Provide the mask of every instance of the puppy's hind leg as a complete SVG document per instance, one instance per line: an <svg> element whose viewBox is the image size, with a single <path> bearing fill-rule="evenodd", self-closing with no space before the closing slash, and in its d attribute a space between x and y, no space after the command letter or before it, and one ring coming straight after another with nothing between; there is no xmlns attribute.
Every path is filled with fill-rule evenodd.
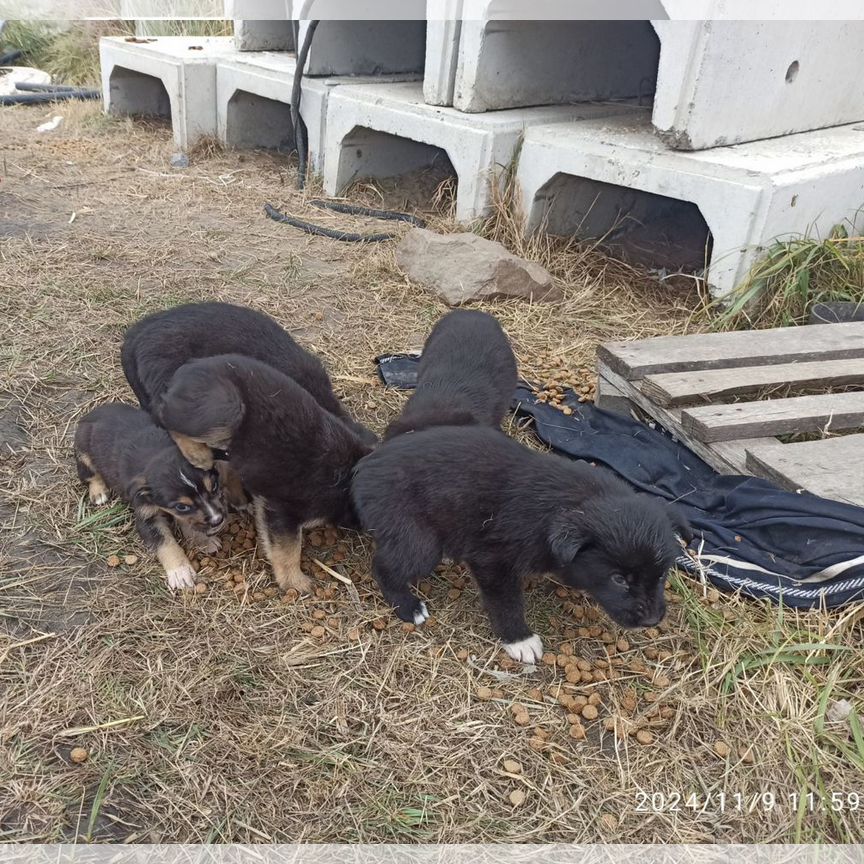
<svg viewBox="0 0 864 864"><path fill-rule="evenodd" d="M109 490L104 480L94 467L89 457L85 453L80 452L76 454L76 466L79 479L88 485L89 499L91 504L99 506L107 503L109 499Z"/></svg>
<svg viewBox="0 0 864 864"><path fill-rule="evenodd" d="M278 506L268 505L260 498L255 498L256 524L261 537L262 522L266 536L264 549L269 558L276 582L282 590L294 589L302 593L312 592L312 581L301 569L302 529L295 518L281 511Z"/></svg>
<svg viewBox="0 0 864 864"><path fill-rule="evenodd" d="M173 590L190 590L195 588L195 571L183 550L177 542L165 517L161 515L152 516L138 512L135 517L135 525L146 548L157 557L164 569L169 588Z"/></svg>
<svg viewBox="0 0 864 864"><path fill-rule="evenodd" d="M474 577L480 589L484 604L493 629L500 639L506 652L511 658L520 662L532 664L538 662L542 656L542 640L530 630L526 621L524 609L524 594L519 576L505 567L486 567L469 563Z"/></svg>

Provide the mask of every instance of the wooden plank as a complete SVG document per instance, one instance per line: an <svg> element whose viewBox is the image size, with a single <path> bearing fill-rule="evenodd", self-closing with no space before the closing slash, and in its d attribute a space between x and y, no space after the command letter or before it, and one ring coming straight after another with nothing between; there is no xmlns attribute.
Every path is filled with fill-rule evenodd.
<svg viewBox="0 0 864 864"><path fill-rule="evenodd" d="M864 507L864 434L854 434L816 441L787 444L779 443L747 446L747 466L753 473L771 480L788 489L795 490L803 489L813 494Z"/></svg>
<svg viewBox="0 0 864 864"><path fill-rule="evenodd" d="M864 426L864 392L852 392L737 403L690 408L682 410L682 426L686 434L706 443L737 439L817 431L824 428L843 430Z"/></svg>
<svg viewBox="0 0 864 864"><path fill-rule="evenodd" d="M773 386L818 387L825 388L851 385L864 383L864 360L853 358L724 369L710 369L691 372L665 373L647 376L642 380L640 390L662 406L678 406L705 401L716 401L725 397L751 394Z"/></svg>
<svg viewBox="0 0 864 864"><path fill-rule="evenodd" d="M762 330L660 337L632 342L606 343L598 347L598 358L614 372L629 380L638 380L650 374L773 364L780 362L796 362L864 357L864 321L841 324L810 325Z"/></svg>
<svg viewBox="0 0 864 864"><path fill-rule="evenodd" d="M637 386L626 380L603 364L598 362L598 392L602 380L608 381L618 391L624 394L646 414L679 439L698 456L720 473L729 474L741 474L750 473L746 468L746 448L758 443L763 444L777 443L775 438L724 441L709 445L693 439L684 432L681 423L681 411L677 409L665 409L658 406L642 394Z"/></svg>

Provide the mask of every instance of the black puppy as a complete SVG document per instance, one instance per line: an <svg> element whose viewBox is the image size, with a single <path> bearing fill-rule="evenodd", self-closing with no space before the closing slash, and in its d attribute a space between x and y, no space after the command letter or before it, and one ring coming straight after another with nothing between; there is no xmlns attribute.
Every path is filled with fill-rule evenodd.
<svg viewBox="0 0 864 864"><path fill-rule="evenodd" d="M224 355L189 362L176 371L162 397L154 405L155 412L190 462L206 469L212 462L212 448L230 450L232 466L253 498L259 538L281 588L308 591L311 582L301 569L302 527L324 521L347 526L356 524L350 500L350 476L355 463L371 449L348 426L323 409L307 391L279 371L259 361L239 355Z"/></svg>
<svg viewBox="0 0 864 864"><path fill-rule="evenodd" d="M372 432L352 419L334 393L328 374L319 359L303 348L275 321L265 314L249 308L226 303L205 302L178 306L148 316L133 324L126 332L121 352L122 369L142 408L151 412L155 399L164 392L175 371L189 360L227 354L239 354L256 359L280 371L309 392L322 408L338 418L371 446L378 442Z"/></svg>
<svg viewBox="0 0 864 864"><path fill-rule="evenodd" d="M146 412L125 404L113 403L100 406L83 417L77 427L75 437L76 462L79 478L88 485L91 504L105 504L112 492L133 507L136 528L147 550L157 556L165 571L171 589L193 588L195 571L171 532L171 521L175 521L187 539L209 552L216 552L221 546L215 535L223 526L226 510L219 478L215 471L203 471L187 462L167 432L158 426Z"/></svg>
<svg viewBox="0 0 864 864"><path fill-rule="evenodd" d="M402 619L420 624L427 618L426 608L410 591L410 583L426 576L445 557L468 564L479 587L493 627L511 658L532 663L542 656L542 640L530 630L525 620L521 580L525 575L553 573L568 585L589 592L616 622L627 629L657 624L665 614L664 581L680 550L676 530L689 539L687 524L673 508L636 493L606 470L528 450L499 431L475 426L434 428L388 441L356 466L353 482L354 504L362 526L373 534L376 544L374 575L385 597Z"/></svg>
<svg viewBox="0 0 864 864"><path fill-rule="evenodd" d="M448 313L437 322L426 341L419 364L417 386L398 419L389 425L385 433L385 439L435 426L482 425L498 428L510 405L518 380L516 360L508 338L495 317L480 311L459 309Z"/></svg>

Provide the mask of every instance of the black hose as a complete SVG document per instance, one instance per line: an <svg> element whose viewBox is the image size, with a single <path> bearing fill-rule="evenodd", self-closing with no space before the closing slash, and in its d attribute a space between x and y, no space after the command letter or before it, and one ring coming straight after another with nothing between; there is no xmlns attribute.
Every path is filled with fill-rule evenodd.
<svg viewBox="0 0 864 864"><path fill-rule="evenodd" d="M399 235L392 233L383 233L366 235L341 231L324 227L286 215L277 210L269 204L265 204L264 209L267 216L277 222L287 224L314 235L326 237L345 242L383 242L393 239Z"/></svg>
<svg viewBox="0 0 864 864"><path fill-rule="evenodd" d="M0 55L0 66L5 66L10 65L24 55L21 50L13 50Z"/></svg>
<svg viewBox="0 0 864 864"><path fill-rule="evenodd" d="M308 144L300 115L301 85L307 59L314 34L320 22L316 20L311 20L308 25L303 44L298 48L295 72L291 96L290 110L292 123L294 129L296 146L298 157L298 176L297 185L300 190L305 189L308 158Z"/></svg>
<svg viewBox="0 0 864 864"><path fill-rule="evenodd" d="M51 84L41 84L23 81L15 81L15 88L20 91L31 92L64 92L76 90L80 88L71 85Z"/></svg>
<svg viewBox="0 0 864 864"><path fill-rule="evenodd" d="M83 100L92 100L102 98L99 90L83 90L25 93L14 95L0 95L0 106L9 105L22 105L52 103L76 99Z"/></svg>
<svg viewBox="0 0 864 864"><path fill-rule="evenodd" d="M426 227L426 221L414 215L398 211L384 210L349 204L342 202L319 199L313 199L308 202L313 206L351 215L356 215L372 217L384 220L406 222L422 228Z"/></svg>

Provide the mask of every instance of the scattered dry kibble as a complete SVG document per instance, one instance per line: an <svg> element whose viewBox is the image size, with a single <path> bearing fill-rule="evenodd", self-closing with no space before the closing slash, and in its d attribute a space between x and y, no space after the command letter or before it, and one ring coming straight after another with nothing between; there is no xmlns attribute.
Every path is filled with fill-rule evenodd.
<svg viewBox="0 0 864 864"><path fill-rule="evenodd" d="M724 759L730 755L731 749L729 745L723 740L717 740L713 746L714 751L717 756Z"/></svg>
<svg viewBox="0 0 864 864"><path fill-rule="evenodd" d="M505 759L503 762L503 767L506 772L513 774L521 774L523 769L521 763L515 760L509 759Z"/></svg>
<svg viewBox="0 0 864 864"><path fill-rule="evenodd" d="M202 594L207 593L208 589L208 585L204 582L200 582L196 584L196 585L194 590L196 594Z"/></svg>
<svg viewBox="0 0 864 864"><path fill-rule="evenodd" d="M81 764L87 761L89 757L88 751L82 747L73 747L70 752L69 757L71 761L76 764Z"/></svg>
<svg viewBox="0 0 864 864"><path fill-rule="evenodd" d="M590 721L596 719L599 715L598 708L594 705L589 703L582 708L581 712L581 716L585 719Z"/></svg>
<svg viewBox="0 0 864 864"><path fill-rule="evenodd" d="M138 561L138 556L133 554L127 554L124 558L124 563L130 566L135 565Z"/></svg>
<svg viewBox="0 0 864 864"><path fill-rule="evenodd" d="M654 739L652 733L647 729L639 729L636 733L635 737L638 742L643 745L650 745Z"/></svg>
<svg viewBox="0 0 864 864"><path fill-rule="evenodd" d="M569 729L569 736L576 740L582 740L586 738L586 732L584 726L580 724L572 724Z"/></svg>
<svg viewBox="0 0 864 864"><path fill-rule="evenodd" d="M379 617L372 621L372 627L377 631L382 631L386 629L387 625L386 619Z"/></svg>
<svg viewBox="0 0 864 864"><path fill-rule="evenodd" d="M319 609L317 609L312 612L312 618L316 620L323 620L326 616L326 611Z"/></svg>
<svg viewBox="0 0 864 864"><path fill-rule="evenodd" d="M618 821L617 817L609 813L601 814L600 821L604 828L610 831L615 831L618 827Z"/></svg>
<svg viewBox="0 0 864 864"><path fill-rule="evenodd" d="M310 631L310 635L314 638L323 638L326 633L326 629L322 626L318 625L313 627Z"/></svg>
<svg viewBox="0 0 864 864"><path fill-rule="evenodd" d="M476 692L477 698L483 701L488 701L493 698L493 694L492 690L488 687L483 686L479 688Z"/></svg>
<svg viewBox="0 0 864 864"><path fill-rule="evenodd" d="M739 758L746 764L753 764L755 761L755 756L753 752L753 747L747 747L743 746L739 748Z"/></svg>
<svg viewBox="0 0 864 864"><path fill-rule="evenodd" d="M111 555L106 559L106 563L108 567L114 568L119 566L122 560L116 555Z"/></svg>
<svg viewBox="0 0 864 864"><path fill-rule="evenodd" d="M457 659L463 662L468 660L469 656L469 651L463 648L459 650L456 654Z"/></svg>
<svg viewBox="0 0 864 864"><path fill-rule="evenodd" d="M347 638L351 641L359 641L361 637L360 629L356 627L353 627L348 630L346 634Z"/></svg>
<svg viewBox="0 0 864 864"><path fill-rule="evenodd" d="M544 653L542 657L542 664L549 666L555 666L557 661L557 656L552 653Z"/></svg>
<svg viewBox="0 0 864 864"><path fill-rule="evenodd" d="M530 717L527 712L523 713L519 713L514 716L514 721L517 725L522 727L530 725Z"/></svg>
<svg viewBox="0 0 864 864"><path fill-rule="evenodd" d="M509 800L512 806L517 807L523 805L526 799L525 791L517 789L510 792L509 796Z"/></svg>
<svg viewBox="0 0 864 864"><path fill-rule="evenodd" d="M541 702L543 701L543 696L542 691L538 688L533 688L528 691L527 695L532 701Z"/></svg>
<svg viewBox="0 0 864 864"><path fill-rule="evenodd" d="M622 653L630 651L630 645L628 641L623 638L619 638L616 643L617 650Z"/></svg>

